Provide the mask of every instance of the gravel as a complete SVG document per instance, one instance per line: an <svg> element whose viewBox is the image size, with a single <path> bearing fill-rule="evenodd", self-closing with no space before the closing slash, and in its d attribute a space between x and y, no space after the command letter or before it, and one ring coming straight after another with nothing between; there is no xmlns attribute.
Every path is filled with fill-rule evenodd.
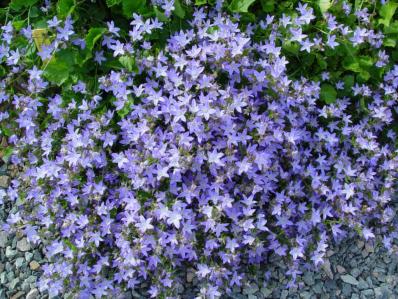
<svg viewBox="0 0 398 299"><path fill-rule="evenodd" d="M40 265L46 261L42 259L43 255L40 248L36 246L32 246L23 236L21 232L12 233L0 230L0 299L35 299L48 298L48 294L41 294L36 285L41 273ZM10 181L9 172L4 165L0 167L0 200L4 202L0 206L0 224L5 222L11 211L15 213L16 207L13 207L5 195L5 189L8 188Z"/></svg>
<svg viewBox="0 0 398 299"><path fill-rule="evenodd" d="M224 294L221 298L256 299L274 298L289 299L335 299L339 298L356 299L365 299L369 298L382 299L398 298L398 256L389 255L381 246L363 242L355 237L351 237L330 249L327 253L325 262L319 271L315 271L308 266L300 269L303 273L298 278L298 287L288 289L285 285L288 281L286 275L286 265L275 256L271 256L265 270L259 272L255 279L246 283L241 287L234 287L231 295ZM0 231L0 299L16 299L20 298L33 299L49 298L47 294L41 294L36 285L41 273L41 265L45 262L41 248L32 245L21 235ZM201 287L198 282L193 269L189 268L181 277L184 282L175 284L175 288L181 293L180 299L194 299L199 292ZM4 200L4 204L0 204L0 223L5 221L12 208L3 191L8 185L10 181L4 166L0 167L0 200ZM114 299L149 298L145 291L149 285L142 285L142 287Z"/></svg>

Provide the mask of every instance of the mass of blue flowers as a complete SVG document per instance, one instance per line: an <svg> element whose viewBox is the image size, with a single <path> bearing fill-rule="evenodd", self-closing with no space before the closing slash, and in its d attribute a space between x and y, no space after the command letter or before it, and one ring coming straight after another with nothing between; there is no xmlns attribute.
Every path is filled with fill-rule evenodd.
<svg viewBox="0 0 398 299"><path fill-rule="evenodd" d="M251 20L243 1L232 1L232 12L227 10L222 0L210 5L191 5L192 14L183 16L185 23L174 30L169 29L169 20L189 6L188 2L152 1L157 13L152 15L133 12L124 24L110 17L101 24L84 29L72 12L51 14L60 7L49 1L29 1L39 7L38 14L48 16L44 23L14 22L8 20L1 28L0 55L0 119L2 134L8 139L7 159L19 169L6 194L18 208L1 227L5 230L22 231L32 244L43 244L48 261L38 284L40 291L48 290L50 297L71 292L79 298L109 298L148 282L147 298L177 298L175 283L185 281L184 271L192 267L201 287L197 298L218 298L250 279L252 267L266 271L268 256L279 255L288 266L289 287L295 285L300 266L305 264L319 270L329 246L353 233L368 242L381 242L392 254L397 252L398 227L392 203L396 192L398 165L397 128L398 70L395 37L398 27L394 14L398 4L392 1L367 1L369 5L358 6L345 0L300 2L287 12L261 15ZM320 8L311 2L322 2Z"/></svg>

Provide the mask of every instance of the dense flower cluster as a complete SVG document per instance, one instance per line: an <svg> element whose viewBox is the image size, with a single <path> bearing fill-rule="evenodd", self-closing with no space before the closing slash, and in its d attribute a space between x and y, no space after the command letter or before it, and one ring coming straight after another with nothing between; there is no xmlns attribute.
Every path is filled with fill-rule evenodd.
<svg viewBox="0 0 398 299"><path fill-rule="evenodd" d="M296 17L284 16L281 20L271 17L242 31L234 20L215 10L208 13L196 10L189 30L181 30L170 37L164 50L153 55L150 42L142 38L164 25L157 20L134 15L128 43L119 37L119 29L110 21L102 42L103 50L96 52L92 61L100 65L110 57L135 57L137 71L113 70L96 80L101 92L92 95L84 79L71 86L71 97L58 95L43 77L43 70L36 67L29 69L24 93L7 94L6 87L23 66L19 64L22 53L12 48L13 28L9 25L3 26L0 56L13 71L1 83L0 101L14 107L18 113L16 120L20 133L9 138L17 150L11 162L25 167L21 176L13 180L7 194L19 207L19 212L10 216L5 228L22 228L32 243L44 243L47 256L51 262L44 267L44 276L39 284L41 290L47 289L52 296L72 290L82 298L108 296L135 287L145 280L151 282L147 293L152 297L175 296L174 282L181 279L177 270L193 267L202 287L198 298L215 298L246 281L247 267L263 263L271 253L286 258L293 285L300 264L307 261L319 267L330 243L344 237L349 231L356 230L367 240L380 238L389 250L397 233L393 222L394 212L389 203L394 193L398 162L395 146L396 134L391 128L397 109L398 66L391 69L380 86L357 84L352 88L352 97L338 98L333 104L323 105L319 100L321 83L306 79L294 80L288 77L286 69L288 62L281 54L280 40L298 44L301 51L324 51L348 42L355 46L366 44L379 53L378 67L388 64L388 57L381 47L383 35L366 27L366 12L355 12L362 22L362 27L349 28L338 23L333 15L324 16L330 33L309 38L302 29L314 19L313 9L300 4ZM47 24L56 37L38 53L44 65L53 54L67 47L85 48L85 43L75 34L72 20L68 18L64 23L55 18ZM267 34L267 39L255 43L253 35L259 30ZM32 33L29 27L20 32L32 42ZM344 89L344 81L335 83L336 89ZM330 82L326 71L320 81ZM7 120L10 115L2 111L1 118Z"/></svg>

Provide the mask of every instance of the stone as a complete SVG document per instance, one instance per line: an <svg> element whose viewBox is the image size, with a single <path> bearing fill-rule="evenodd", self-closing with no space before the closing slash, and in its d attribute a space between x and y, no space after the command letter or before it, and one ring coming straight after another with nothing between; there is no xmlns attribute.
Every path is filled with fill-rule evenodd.
<svg viewBox="0 0 398 299"><path fill-rule="evenodd" d="M8 234L6 232L2 231L0 231L0 246L1 248L5 248L7 246L8 238Z"/></svg>
<svg viewBox="0 0 398 299"><path fill-rule="evenodd" d="M318 294L319 296L322 292L322 288L323 284L320 282L319 282L315 284L313 288L314 293Z"/></svg>
<svg viewBox="0 0 398 299"><path fill-rule="evenodd" d="M35 289L30 290L26 297L26 299L35 299L39 296L39 292L37 288L33 288Z"/></svg>
<svg viewBox="0 0 398 299"><path fill-rule="evenodd" d="M6 283L7 281L6 272L2 272L0 275L0 284L2 284L2 285Z"/></svg>
<svg viewBox="0 0 398 299"><path fill-rule="evenodd" d="M374 291L372 289L368 289L366 290L362 290L361 292L361 296L364 298L373 298L374 294Z"/></svg>
<svg viewBox="0 0 398 299"><path fill-rule="evenodd" d="M331 269L331 265L329 259L325 259L324 264L323 262L322 268L326 274L330 279L333 279L333 273Z"/></svg>
<svg viewBox="0 0 398 299"><path fill-rule="evenodd" d="M247 298L250 299L257 299L257 296L256 296L252 294L250 294L250 296L249 294Z"/></svg>
<svg viewBox="0 0 398 299"><path fill-rule="evenodd" d="M349 297L352 292L352 288L350 284L344 284L342 289L342 293L344 297L345 298L349 298Z"/></svg>
<svg viewBox="0 0 398 299"><path fill-rule="evenodd" d="M26 279L26 282L31 283L35 283L37 280L38 279L37 276L31 275Z"/></svg>
<svg viewBox="0 0 398 299"><path fill-rule="evenodd" d="M315 284L314 275L314 273L309 271L306 271L303 277L303 280L306 285L311 286Z"/></svg>
<svg viewBox="0 0 398 299"><path fill-rule="evenodd" d="M31 261L33 257L33 253L32 253L28 251L29 252L25 252L25 259L28 263L29 262Z"/></svg>
<svg viewBox="0 0 398 299"><path fill-rule="evenodd" d="M16 246L19 251L25 252L30 250L31 248L30 244L29 243L26 238L22 238L22 239L18 241Z"/></svg>
<svg viewBox="0 0 398 299"><path fill-rule="evenodd" d="M16 250L12 250L11 246L7 246L6 251L6 258L10 259L16 256L17 255L17 251Z"/></svg>
<svg viewBox="0 0 398 299"><path fill-rule="evenodd" d="M363 242L365 241L359 240L357 242L357 247L360 249L362 249L365 243Z"/></svg>
<svg viewBox="0 0 398 299"><path fill-rule="evenodd" d="M359 282L358 281L355 277L352 276L347 274L348 275L343 275L341 276L341 280L346 283L357 286Z"/></svg>
<svg viewBox="0 0 398 299"><path fill-rule="evenodd" d="M266 298L270 298L272 294L272 290L273 292L272 288L263 288L265 287L261 288L261 290L260 290L264 297Z"/></svg>
<svg viewBox="0 0 398 299"><path fill-rule="evenodd" d="M383 287L376 287L378 288L374 288L374 294L376 299L384 299L384 298L388 299L390 294L389 295L389 290L387 288Z"/></svg>
<svg viewBox="0 0 398 299"><path fill-rule="evenodd" d="M311 297L311 293L307 291L302 292L300 294L300 298L306 299L310 299Z"/></svg>
<svg viewBox="0 0 398 299"><path fill-rule="evenodd" d="M34 260L30 262L29 265L30 269L34 271L35 271L40 268L40 264L36 261Z"/></svg>
<svg viewBox="0 0 398 299"><path fill-rule="evenodd" d="M365 250L368 254L373 253L374 253L374 246L370 245L372 244L366 243L365 244Z"/></svg>
<svg viewBox="0 0 398 299"><path fill-rule="evenodd" d="M24 292L20 291L18 292L11 297L10 299L17 299L22 298L22 297L24 294Z"/></svg>
<svg viewBox="0 0 398 299"><path fill-rule="evenodd" d="M281 294L281 298L279 299L284 299L288 298L289 292L288 290L283 290Z"/></svg>
<svg viewBox="0 0 398 299"><path fill-rule="evenodd" d="M354 293L354 294L351 295L351 299L360 299L359 295Z"/></svg>
<svg viewBox="0 0 398 299"><path fill-rule="evenodd" d="M23 264L25 261L26 260L22 257L20 257L15 260L15 264L16 268L20 268Z"/></svg>
<svg viewBox="0 0 398 299"><path fill-rule="evenodd" d="M259 289L257 285L255 284L251 284L243 288L243 293L244 295L248 295L256 293Z"/></svg>
<svg viewBox="0 0 398 299"><path fill-rule="evenodd" d="M0 177L0 187L3 188L8 188L9 184L9 182L10 178L8 176L2 175Z"/></svg>
<svg viewBox="0 0 398 299"><path fill-rule="evenodd" d="M369 286L367 282L361 278L360 277L357 287L360 290L364 290L369 288Z"/></svg>
<svg viewBox="0 0 398 299"><path fill-rule="evenodd" d="M10 282L9 287L10 290L14 290L19 283L20 281L21 280L17 277L18 278L15 278Z"/></svg>
<svg viewBox="0 0 398 299"><path fill-rule="evenodd" d="M186 278L187 282L191 283L192 282L194 277L195 277L195 273L190 271L188 273L187 271L187 276Z"/></svg>
<svg viewBox="0 0 398 299"><path fill-rule="evenodd" d="M346 273L346 270L343 266L337 265L336 269L338 273L342 274Z"/></svg>
<svg viewBox="0 0 398 299"><path fill-rule="evenodd" d="M350 272L351 275L356 278L361 274L361 270L360 270L357 268L353 268Z"/></svg>

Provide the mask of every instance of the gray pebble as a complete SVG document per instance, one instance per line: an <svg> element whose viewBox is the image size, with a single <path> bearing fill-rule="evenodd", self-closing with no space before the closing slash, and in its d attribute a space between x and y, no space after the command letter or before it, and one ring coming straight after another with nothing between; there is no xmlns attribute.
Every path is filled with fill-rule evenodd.
<svg viewBox="0 0 398 299"><path fill-rule="evenodd" d="M261 288L261 290L260 290L264 297L266 298L270 298L270 295L271 297L273 291L272 288L263 288L265 287Z"/></svg>
<svg viewBox="0 0 398 299"><path fill-rule="evenodd" d="M8 188L9 184L9 180L10 180L8 176L2 175L0 177L0 187L3 188Z"/></svg>
<svg viewBox="0 0 398 299"><path fill-rule="evenodd" d="M373 297L374 293L375 292L371 289L369 289L361 291L361 296L365 298L369 298Z"/></svg>
<svg viewBox="0 0 398 299"><path fill-rule="evenodd" d="M256 293L259 289L257 285L258 284L250 284L250 285L243 288L243 293L244 295L248 295Z"/></svg>
<svg viewBox="0 0 398 299"><path fill-rule="evenodd" d="M19 251L25 252L31 249L31 247L29 243L26 238L22 238L22 239L18 241L16 246Z"/></svg>
<svg viewBox="0 0 398 299"><path fill-rule="evenodd" d="M302 292L300 294L300 298L306 299L310 299L311 297L311 293L307 291Z"/></svg>
<svg viewBox="0 0 398 299"><path fill-rule="evenodd" d="M37 299L35 298L39 297L39 290L35 288L35 289L30 290L30 292L26 295L26 299Z"/></svg>
<svg viewBox="0 0 398 299"><path fill-rule="evenodd" d="M281 299L286 299L288 297L289 293L289 291L287 290L283 290L281 294Z"/></svg>
<svg viewBox="0 0 398 299"><path fill-rule="evenodd" d="M17 277L18 278L15 278L10 282L9 287L10 290L14 290L19 283L20 281L21 280Z"/></svg>
<svg viewBox="0 0 398 299"><path fill-rule="evenodd" d="M361 278L359 278L359 282L357 286L358 289L361 290L368 289L369 287L368 283L364 280Z"/></svg>
<svg viewBox="0 0 398 299"><path fill-rule="evenodd" d="M24 264L25 260L23 257L20 257L16 259L15 261L15 265L18 269L19 268Z"/></svg>
<svg viewBox="0 0 398 299"><path fill-rule="evenodd" d="M344 284L342 289L342 293L346 299L346 297L348 298L352 292L352 288L351 285L348 284Z"/></svg>
<svg viewBox="0 0 398 299"><path fill-rule="evenodd" d="M352 276L347 274L348 275L342 275L341 278L344 282L352 285L358 285L359 282L358 281L355 277Z"/></svg>
<svg viewBox="0 0 398 299"><path fill-rule="evenodd" d="M5 248L7 246L8 238L8 234L6 232L2 231L0 231L0 246L1 248Z"/></svg>
<svg viewBox="0 0 398 299"><path fill-rule="evenodd" d="M29 252L25 252L25 259L28 263L29 262L31 261L33 257L33 253L32 253L28 251Z"/></svg>
<svg viewBox="0 0 398 299"><path fill-rule="evenodd" d="M303 281L304 281L306 285L311 286L315 284L314 275L314 273L312 272L307 271L307 273L306 271L303 277Z"/></svg>
<svg viewBox="0 0 398 299"><path fill-rule="evenodd" d="M17 251L15 250L11 250L13 249L9 246L7 246L6 251L6 258L10 259L16 256L17 255Z"/></svg>

